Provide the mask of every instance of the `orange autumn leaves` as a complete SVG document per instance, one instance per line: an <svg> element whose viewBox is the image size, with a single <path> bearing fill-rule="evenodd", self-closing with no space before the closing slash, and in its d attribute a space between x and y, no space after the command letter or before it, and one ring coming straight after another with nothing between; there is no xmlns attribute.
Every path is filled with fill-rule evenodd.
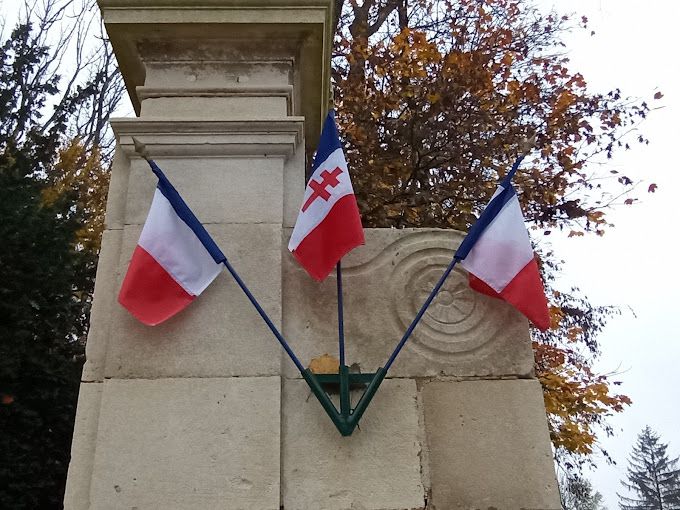
<svg viewBox="0 0 680 510"><path fill-rule="evenodd" d="M98 253L104 228L104 221L110 174L109 166L103 162L98 147L88 150L79 139L75 138L59 152L59 158L53 173L48 176L49 184L45 189L42 197L45 204L49 206L62 199L71 200L71 212L78 217L82 226L76 233L75 241L78 249L83 249L94 253Z"/></svg>
<svg viewBox="0 0 680 510"><path fill-rule="evenodd" d="M555 446L577 454L591 454L597 439L596 427L601 424L603 418L622 411L625 405L629 405L631 401L628 396L611 393L611 383L606 376L594 374L588 363L568 360L569 351L562 348L533 341L537 376L543 387L544 401L548 417L551 438Z"/></svg>
<svg viewBox="0 0 680 510"><path fill-rule="evenodd" d="M608 225L604 211L609 203L598 191L600 182L586 166L594 158L618 149L625 128L646 115L647 105L625 102L618 90L605 94L591 94L582 75L571 72L557 40L566 23L562 18L543 17L524 7L526 2L499 0L420 2L403 21L383 13L396 3L365 2L343 18L348 24L337 39L333 72L341 122L352 166L359 169L357 195L365 221L380 226L445 226L466 229L474 218L470 211L479 211L518 152L522 140L536 132L538 150L531 154L516 182L528 220L544 230L561 229L602 234Z"/></svg>

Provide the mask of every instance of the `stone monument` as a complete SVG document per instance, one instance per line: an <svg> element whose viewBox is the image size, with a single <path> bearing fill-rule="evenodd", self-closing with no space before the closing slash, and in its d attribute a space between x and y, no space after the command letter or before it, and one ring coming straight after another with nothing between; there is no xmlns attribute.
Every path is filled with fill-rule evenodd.
<svg viewBox="0 0 680 510"><path fill-rule="evenodd" d="M117 141L84 370L82 379L65 502L66 510L186 510L235 509L277 510L528 509L558 510L559 503L540 385L532 373L533 360L527 321L507 304L471 292L463 272L454 272L393 367L352 436L341 437L260 318L226 271L185 311L153 329L140 324L117 303L116 296L150 204L156 179L134 150L132 136L143 143L231 261L302 360L337 351L335 281L315 282L295 263L286 248L304 190L306 157L316 144L328 99L332 4L327 0L98 0L138 118L112 119ZM382 365L462 239L460 232L424 229L368 230L367 243L344 260L347 359L369 373Z"/></svg>

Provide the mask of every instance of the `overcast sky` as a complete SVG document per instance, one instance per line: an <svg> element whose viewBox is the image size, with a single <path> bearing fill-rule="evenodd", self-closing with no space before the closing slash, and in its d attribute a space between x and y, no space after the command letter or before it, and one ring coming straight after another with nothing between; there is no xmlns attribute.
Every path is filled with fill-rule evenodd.
<svg viewBox="0 0 680 510"><path fill-rule="evenodd" d="M543 0L542 4L555 7L559 12L573 12L586 15L595 34L592 38L589 31L576 31L566 38L572 70L583 74L592 90L606 91L619 86L623 94L646 99L651 105L664 107L651 113L639 130L651 139L647 148L633 144L633 150L617 155L610 166L643 183L634 195L642 199L638 205L617 207L607 216L617 226L601 238L552 239L552 243L565 260L565 283L577 284L594 303L620 305L624 315L613 319L600 339L603 355L597 366L602 372L620 371L616 379L623 381L621 390L633 399L633 406L612 420L617 435L601 442L619 465L609 467L602 459L590 480L604 496L609 510L618 509L617 491L621 491L619 480L624 478L628 455L638 433L647 423L660 434L674 456L680 455L680 327L677 291L680 281L677 256L680 234L677 191L680 184L676 151L679 146L680 74L678 32L680 2L672 0ZM655 194L648 194L645 190L652 181L660 186ZM665 95L660 101L650 101L656 89Z"/></svg>

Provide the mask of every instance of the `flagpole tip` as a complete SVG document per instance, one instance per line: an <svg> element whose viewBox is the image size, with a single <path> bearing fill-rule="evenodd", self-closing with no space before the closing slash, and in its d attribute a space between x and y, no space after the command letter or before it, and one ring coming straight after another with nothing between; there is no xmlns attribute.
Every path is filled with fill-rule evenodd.
<svg viewBox="0 0 680 510"><path fill-rule="evenodd" d="M136 138L132 136L132 138L134 145L135 151L139 156L148 161L150 159L145 145Z"/></svg>

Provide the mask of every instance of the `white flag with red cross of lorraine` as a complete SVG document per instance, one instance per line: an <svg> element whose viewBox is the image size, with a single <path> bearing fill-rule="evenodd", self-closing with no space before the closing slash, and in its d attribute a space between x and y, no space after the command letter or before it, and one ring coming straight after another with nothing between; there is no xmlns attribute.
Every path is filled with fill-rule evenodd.
<svg viewBox="0 0 680 510"><path fill-rule="evenodd" d="M340 259L355 247L364 244L364 236L357 204L334 118L334 113L332 109L325 120L313 165L313 173L307 185L303 201L288 247L305 270L315 279L321 281L330 273Z"/></svg>

